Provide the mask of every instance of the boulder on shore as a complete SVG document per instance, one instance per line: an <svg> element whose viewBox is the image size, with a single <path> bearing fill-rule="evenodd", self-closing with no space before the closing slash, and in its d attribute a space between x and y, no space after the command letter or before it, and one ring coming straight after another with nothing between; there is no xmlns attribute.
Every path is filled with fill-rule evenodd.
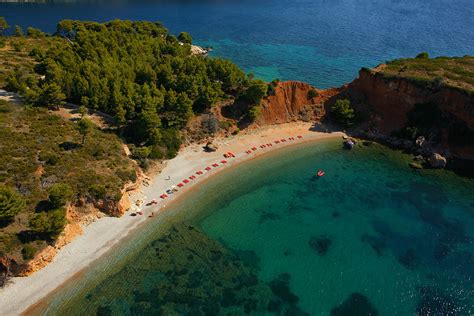
<svg viewBox="0 0 474 316"><path fill-rule="evenodd" d="M205 147L205 150L209 152L215 152L218 148L219 147L211 142L208 142Z"/></svg>
<svg viewBox="0 0 474 316"><path fill-rule="evenodd" d="M434 168L443 168L445 167L447 162L446 158L441 155L437 153L433 153L429 159L430 166Z"/></svg>
<svg viewBox="0 0 474 316"><path fill-rule="evenodd" d="M416 162L412 162L408 165L412 168L415 169L423 169L423 167L420 163Z"/></svg>
<svg viewBox="0 0 474 316"><path fill-rule="evenodd" d="M424 136L420 136L416 139L415 144L418 145L416 146L420 148L424 146L426 140Z"/></svg>

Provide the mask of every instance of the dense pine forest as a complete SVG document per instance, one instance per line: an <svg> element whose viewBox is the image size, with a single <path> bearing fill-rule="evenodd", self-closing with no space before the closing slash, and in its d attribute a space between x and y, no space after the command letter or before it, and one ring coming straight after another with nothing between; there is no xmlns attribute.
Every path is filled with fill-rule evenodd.
<svg viewBox="0 0 474 316"><path fill-rule="evenodd" d="M231 98L241 98L254 105L265 95L267 87L262 81L249 78L232 62L220 59L191 55L191 46L192 40L189 34L183 32L177 37L172 35L159 23L123 21L114 21L102 24L91 22L64 20L58 24L55 36L65 40L55 42L47 49L32 48L29 55L35 58L37 63L32 74L21 72L13 72L7 79L8 90L20 91L33 106L59 106L64 100L113 115L118 125L122 126L126 139L140 147L146 146L146 150L141 149L137 150L139 156L150 155L154 158L174 157L180 145L180 130L185 127L192 116L208 110L219 101Z"/></svg>

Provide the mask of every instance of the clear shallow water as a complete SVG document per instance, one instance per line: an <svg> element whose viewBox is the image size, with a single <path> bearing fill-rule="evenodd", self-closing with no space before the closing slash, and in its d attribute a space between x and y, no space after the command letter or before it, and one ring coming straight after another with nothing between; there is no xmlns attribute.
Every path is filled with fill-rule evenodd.
<svg viewBox="0 0 474 316"><path fill-rule="evenodd" d="M53 33L57 22L65 18L86 20L105 21L117 18L139 20L162 21L172 32L189 31L198 44L214 46L213 55L230 59L245 69L266 80L277 78L305 81L322 88L341 85L354 79L362 66L374 66L389 59L414 56L421 51L428 51L432 56L473 54L474 42L474 2L470 0L437 0L433 1L419 0L338 0L334 1L316 0L235 0L213 1L209 0L153 1L80 1L69 3L26 4L0 3L0 16L5 16L11 25L34 26Z"/></svg>
<svg viewBox="0 0 474 316"><path fill-rule="evenodd" d="M354 311L377 311L379 315L448 314L471 315L474 310L474 182L442 171L413 171L407 167L407 157L379 146L360 147L351 152L340 150L340 143L332 141L294 147L256 160L225 173L200 187L199 191L166 215L149 224L86 274L49 303L49 314L153 314L177 312L183 314L245 313L246 307L251 314L269 314L273 311L327 315L360 315ZM313 175L316 169L325 169L326 176L317 180Z"/></svg>

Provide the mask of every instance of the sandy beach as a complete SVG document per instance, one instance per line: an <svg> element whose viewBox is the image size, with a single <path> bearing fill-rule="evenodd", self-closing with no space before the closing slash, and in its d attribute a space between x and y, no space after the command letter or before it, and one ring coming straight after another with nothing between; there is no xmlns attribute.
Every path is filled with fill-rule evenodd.
<svg viewBox="0 0 474 316"><path fill-rule="evenodd" d="M13 278L10 284L0 290L0 315L17 315L22 313L30 307L41 300L74 275L78 273L104 254L146 220L150 220L149 215L153 213L164 212L175 199L204 180L232 166L277 149L305 142L337 137L341 137L343 133L323 133L310 131L312 124L298 122L266 127L227 138L215 139L214 144L218 145L218 150L214 152L204 152L202 145L193 144L182 149L174 159L167 161L163 171L130 197L133 204L138 200L143 200L145 204L154 199L158 201L158 205L145 206L141 209L143 216L129 216L133 209L120 218L104 217L83 228L85 232L60 250L55 258L48 266L28 277L21 277ZM175 193L164 199L159 198L170 186L181 184L185 178L190 182L186 184ZM223 155L228 152L235 153L235 158L226 159ZM272 146L259 147L271 142ZM203 175L197 175L196 171L203 171ZM193 175L197 177L192 180L188 178ZM211 167L210 171L206 171L205 167ZM221 163L225 159L228 163ZM251 150L250 154L245 152Z"/></svg>

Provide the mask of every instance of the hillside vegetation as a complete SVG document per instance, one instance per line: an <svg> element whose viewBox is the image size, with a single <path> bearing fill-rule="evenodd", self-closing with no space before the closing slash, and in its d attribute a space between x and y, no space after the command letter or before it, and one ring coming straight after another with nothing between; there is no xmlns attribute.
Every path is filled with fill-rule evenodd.
<svg viewBox="0 0 474 316"><path fill-rule="evenodd" d="M56 37L38 37L16 36L9 37L0 37L4 41L0 41L0 88L5 88L7 83L7 77L15 71L25 76L34 74L34 67L36 63L35 59L32 55L31 51L45 50L52 46L66 40Z"/></svg>
<svg viewBox="0 0 474 316"><path fill-rule="evenodd" d="M0 257L7 255L14 258L18 262L31 258L37 250L54 241L67 223L65 207L67 203L82 199L86 201L102 199L116 200L121 198L121 190L126 182L135 180L136 175L131 160L125 156L120 139L116 135L103 132L92 127L84 143L76 123L65 120L59 116L50 114L44 109L15 105L0 101Z"/></svg>
<svg viewBox="0 0 474 316"><path fill-rule="evenodd" d="M421 53L415 58L410 58L398 59L388 62L385 67L381 68L380 72L387 77L397 77L406 78L424 87L439 88L443 86L448 86L456 88L466 92L474 94L474 56L454 57L443 57L431 58L425 53Z"/></svg>
<svg viewBox="0 0 474 316"><path fill-rule="evenodd" d="M213 132L234 123L220 122L212 112L216 105L237 103L248 107L249 118L267 92L267 84L246 74L231 62L191 54L192 37L185 32L173 37L160 23L121 21L101 23L64 20L58 24L56 33L52 36L30 27L26 35L17 28L14 36L0 36L0 88L19 93L27 105L0 104L0 257L11 257L19 264L32 258L38 250L55 241L68 222L66 211L68 204L82 205L87 204L114 205L121 197L121 191L126 183L136 179L133 161L126 157L122 148L124 141L129 143L133 157L145 168L149 160L174 157L181 145L183 134L198 134L188 127L201 121L202 128ZM67 120L50 112L59 109L67 102L80 106L79 113L93 112L111 118L106 130L101 130L86 118L77 117ZM192 118L202 114L202 118L188 124ZM106 212L108 207L99 207Z"/></svg>
<svg viewBox="0 0 474 316"><path fill-rule="evenodd" d="M240 98L256 105L265 94L267 86L263 82L249 78L235 64L224 60L191 55L191 37L184 33L180 34L181 42L159 23L122 21L114 21L106 23L85 22L65 20L58 24L56 36L59 40L51 42L47 49L37 49L30 51L29 56L35 57L35 76L29 72L15 71L8 76L6 84L9 90L16 90L23 94L30 104L38 106L59 106L63 100L78 104L113 115L128 141L136 144L135 156L140 159L174 157L181 143L180 132L194 115L205 112L222 100Z"/></svg>

